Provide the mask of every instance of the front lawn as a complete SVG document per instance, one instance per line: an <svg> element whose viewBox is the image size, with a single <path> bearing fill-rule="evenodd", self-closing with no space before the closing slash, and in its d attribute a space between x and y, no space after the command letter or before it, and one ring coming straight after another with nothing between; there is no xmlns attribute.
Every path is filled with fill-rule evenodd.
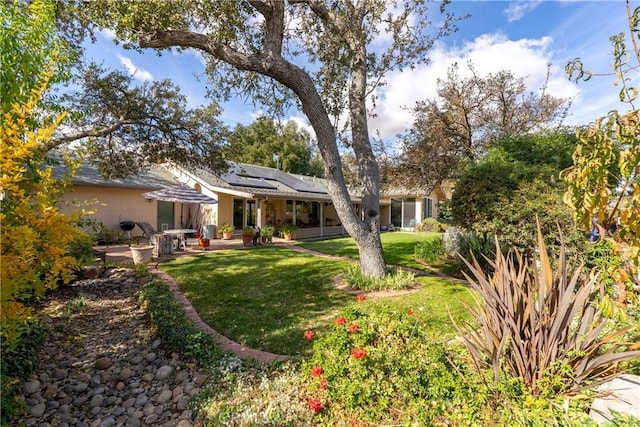
<svg viewBox="0 0 640 427"><path fill-rule="evenodd" d="M381 239L384 251L385 260L387 264L422 269L422 265L415 261L414 256L414 250L417 243L434 238L439 235L436 233L418 233L396 232L381 233ZM357 259L359 255L357 246L352 237L340 237L331 239L321 240L301 241L297 243L299 246L320 252L329 254Z"/></svg>
<svg viewBox="0 0 640 427"><path fill-rule="evenodd" d="M183 257L161 264L160 268L173 277L206 323L232 340L251 347L280 354L305 355L311 353L311 343L302 339L305 330L312 328L318 335L328 331L333 324L333 319L346 307L355 302L355 296L334 287L333 278L343 269L347 262L301 254L279 246L265 246L246 249L220 251L203 256ZM404 311L411 309L428 327L435 336L449 335L454 332L448 313L450 309L455 318L468 320L468 314L459 300L472 301L469 292L462 285L436 278L419 278L423 290L401 296L378 299L369 298L365 304L386 304L395 309Z"/></svg>

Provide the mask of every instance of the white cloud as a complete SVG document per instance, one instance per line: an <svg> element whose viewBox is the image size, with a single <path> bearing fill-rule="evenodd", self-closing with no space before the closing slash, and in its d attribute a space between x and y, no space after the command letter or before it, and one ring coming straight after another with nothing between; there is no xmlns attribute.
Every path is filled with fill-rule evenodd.
<svg viewBox="0 0 640 427"><path fill-rule="evenodd" d="M485 75L503 70L509 70L517 77L523 77L529 91L538 91L544 83L547 75L547 64L553 63L550 38L510 40L500 33L482 35L458 48L447 48L441 43L431 52L431 64L389 75L388 84L378 90L379 99L376 110L377 116L370 121L370 128L372 133L379 130L383 138L393 138L397 134L403 132L412 125L413 117L410 109L417 101L436 98L437 78L445 78L448 69L453 63L458 63L460 76L464 77L469 75L466 65L470 60L478 74ZM566 79L563 68L564 64L552 64L551 74L547 91L557 97L574 98L580 93L578 87Z"/></svg>
<svg viewBox="0 0 640 427"><path fill-rule="evenodd" d="M117 55L120 62L131 75L136 79L143 82L155 80L153 76L150 72L140 68L135 65L131 59L120 54Z"/></svg>
<svg viewBox="0 0 640 427"><path fill-rule="evenodd" d="M509 23L517 21L521 19L525 15L539 6L541 2L540 0L534 1L522 1L514 2L510 3L508 7L502 12L506 16Z"/></svg>
<svg viewBox="0 0 640 427"><path fill-rule="evenodd" d="M115 33L113 30L109 29L100 29L96 32L104 37L109 40L113 41L115 38Z"/></svg>

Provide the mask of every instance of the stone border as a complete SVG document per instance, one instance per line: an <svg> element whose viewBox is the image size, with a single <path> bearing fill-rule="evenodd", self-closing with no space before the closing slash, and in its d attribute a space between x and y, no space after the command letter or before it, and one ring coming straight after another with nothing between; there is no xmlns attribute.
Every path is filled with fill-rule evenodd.
<svg viewBox="0 0 640 427"><path fill-rule="evenodd" d="M212 328L203 321L191 303L181 291L173 278L169 275L161 271L156 268L157 264L148 264L147 267L149 272L155 275L166 283L169 287L175 299L182 307L186 315L194 324L197 329L212 336L215 342L225 350L231 351L241 358L251 358L261 362L271 363L272 362L278 362L288 360L291 356L276 354L247 347L235 342L224 336Z"/></svg>
<svg viewBox="0 0 640 427"><path fill-rule="evenodd" d="M188 319L192 321L195 327L201 331L210 335L218 345L242 358L251 358L261 362L269 363L289 360L291 356L272 353L247 347L229 339L212 328L203 321L189 300L180 290L178 284L170 275L157 269L158 263L151 263L147 265L148 271L164 281L169 287L176 301L181 305ZM354 295L363 294L371 298L393 297L400 296L421 291L421 287L398 291L376 291L364 292L350 288L342 281L342 273L333 278L334 287ZM321 257L338 259L348 261L358 261L348 257L340 257L314 251L291 244L283 244L287 248L298 252ZM434 275L448 280L466 283L465 281L437 273L418 271L416 273L423 275Z"/></svg>

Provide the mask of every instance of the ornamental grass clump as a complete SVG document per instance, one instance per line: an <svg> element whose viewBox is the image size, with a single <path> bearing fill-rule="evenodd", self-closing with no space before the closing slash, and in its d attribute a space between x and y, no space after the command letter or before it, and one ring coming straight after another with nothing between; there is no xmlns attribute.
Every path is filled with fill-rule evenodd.
<svg viewBox="0 0 640 427"><path fill-rule="evenodd" d="M343 279L351 288L364 291L398 290L414 288L416 285L415 274L409 271L399 268L391 269L387 275L383 277L367 277L362 274L357 263L351 263L343 271Z"/></svg>
<svg viewBox="0 0 640 427"><path fill-rule="evenodd" d="M472 257L473 263L465 261L472 274L465 276L480 298L476 306L467 306L480 326L467 326L458 328L479 370L487 366L491 367L495 381L504 370L521 379L534 395L554 395L574 393L589 386L595 381L602 381L618 373L618 363L640 355L640 343L626 343L622 337L634 326L613 331L613 324L598 308L598 300L604 293L604 285L597 275L584 275L578 267L572 274L565 260L564 243L561 246L556 269L553 268L538 224L538 263L531 263L514 250L503 256L497 241L495 261L488 261L493 273L486 274L476 258Z"/></svg>
<svg viewBox="0 0 640 427"><path fill-rule="evenodd" d="M414 250L414 254L416 258L426 261L433 261L442 260L447 258L447 252L444 241L441 235L437 237L417 243Z"/></svg>

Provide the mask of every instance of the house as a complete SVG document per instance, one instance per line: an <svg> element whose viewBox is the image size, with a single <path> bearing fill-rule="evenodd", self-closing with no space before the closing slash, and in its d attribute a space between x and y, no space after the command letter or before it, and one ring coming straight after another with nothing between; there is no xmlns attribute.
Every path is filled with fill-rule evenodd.
<svg viewBox="0 0 640 427"><path fill-rule="evenodd" d="M187 170L169 166L157 167L140 176L124 180L107 180L100 177L96 170L86 165L81 168L73 181L73 190L64 196L66 201L97 199L100 203L93 218L110 228L118 229L121 221L147 221L158 230L176 228L190 228L202 230L212 238L217 238L217 227L224 223L233 225L238 235L245 226L259 227L271 226L275 228L284 223L297 224L296 239L302 239L346 234L327 191L326 179L289 173L274 168L231 162L226 173L215 173L203 168ZM416 223L427 217L437 217L437 203L444 196L438 189L429 195L396 190L382 196L380 201L381 223L384 231L392 223L396 229L412 230ZM145 199L142 194L147 191L179 185L185 185L217 200L217 205L189 205ZM352 201L356 212L360 207L360 197L353 192ZM142 235L142 231L137 229L131 231L132 236Z"/></svg>

